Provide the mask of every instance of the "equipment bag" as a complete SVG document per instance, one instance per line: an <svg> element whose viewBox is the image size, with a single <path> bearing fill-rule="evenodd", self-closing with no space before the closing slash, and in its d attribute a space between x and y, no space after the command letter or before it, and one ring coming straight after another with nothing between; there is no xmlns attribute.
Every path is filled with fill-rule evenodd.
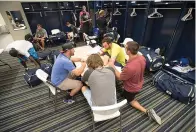
<svg viewBox="0 0 196 132"><path fill-rule="evenodd" d="M143 55L146 59L146 68L150 71L154 71L158 70L163 66L165 58L164 57L159 55L156 53L155 52L155 51L150 48L145 47L141 47L139 50L139 53Z"/></svg>
<svg viewBox="0 0 196 132"><path fill-rule="evenodd" d="M60 53L61 52L57 50L53 50L51 54L49 56L48 60L51 64L55 64L54 63L56 59Z"/></svg>
<svg viewBox="0 0 196 132"><path fill-rule="evenodd" d="M44 64L41 64L41 69L44 71L50 76L52 72L52 65L48 63Z"/></svg>
<svg viewBox="0 0 196 132"><path fill-rule="evenodd" d="M37 68L33 68L35 69L30 69L24 73L24 76L23 74L26 83L30 86L28 87L33 87L38 85L41 84L42 81L38 78L37 78L36 74Z"/></svg>
<svg viewBox="0 0 196 132"><path fill-rule="evenodd" d="M194 84L187 81L169 72L164 70L160 70L160 71L156 73L153 77L153 86L154 84L156 88L161 91L164 92L169 95L173 98L177 100L178 100L183 103L188 104L193 101L194 101L195 95L195 86Z"/></svg>
<svg viewBox="0 0 196 132"><path fill-rule="evenodd" d="M37 52L38 54L39 59L42 60L46 60L52 52L51 50L43 50L45 51L41 51Z"/></svg>

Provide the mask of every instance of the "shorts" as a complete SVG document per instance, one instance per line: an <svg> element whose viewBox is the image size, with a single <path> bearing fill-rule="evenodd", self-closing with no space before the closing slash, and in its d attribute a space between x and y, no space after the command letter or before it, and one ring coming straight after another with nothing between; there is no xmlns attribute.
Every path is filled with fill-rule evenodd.
<svg viewBox="0 0 196 132"><path fill-rule="evenodd" d="M28 51L28 52L32 58L33 57L34 59L38 59L39 58L37 53L34 48L30 48ZM19 59L20 64L22 61L27 61L29 59L25 56L23 56L22 59L20 57Z"/></svg>
<svg viewBox="0 0 196 132"><path fill-rule="evenodd" d="M82 92L87 101L90 106L91 108L92 106L91 93L91 91L88 87L84 92Z"/></svg>
<svg viewBox="0 0 196 132"><path fill-rule="evenodd" d="M128 100L126 101L130 102L134 100L136 95L138 94L138 92L134 93L128 92L125 90L123 92L123 96Z"/></svg>
<svg viewBox="0 0 196 132"><path fill-rule="evenodd" d="M65 80L61 82L58 86L61 90L66 90L78 88L82 87L82 85L81 81L67 78Z"/></svg>

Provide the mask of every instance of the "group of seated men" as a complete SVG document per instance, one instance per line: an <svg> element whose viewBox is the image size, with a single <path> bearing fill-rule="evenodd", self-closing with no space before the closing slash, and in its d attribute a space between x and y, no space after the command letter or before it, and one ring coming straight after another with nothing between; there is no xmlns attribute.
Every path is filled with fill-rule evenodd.
<svg viewBox="0 0 196 132"><path fill-rule="evenodd" d="M144 73L146 64L146 60L143 56L138 54L139 45L136 41L131 41L125 42L125 49L126 53L129 57L129 59L125 65L125 54L122 48L117 44L112 42L111 38L105 37L102 41L103 48L101 50L99 54L92 54L88 57L86 61L81 58L76 58L72 57L75 51L72 44L66 44L62 46L62 51L56 60L53 66L51 78L52 83L56 86L63 90L69 91L70 89L69 95L65 97L64 102L70 104L75 103L73 96L81 90L89 105L92 106L103 106L112 105L116 103L116 79L123 81L123 90L124 88L123 96L127 99L131 106L141 111L146 114L151 118L155 120L159 124L161 124L161 119L156 113L153 109L147 109L140 105L140 103L134 97L141 91L144 81ZM74 62L81 62L81 67L75 67ZM103 62L106 60L101 55L105 55L109 57L108 62ZM122 67L122 72L120 72L116 69L116 65ZM87 64L88 68L80 79L78 78L84 71Z"/></svg>
<svg viewBox="0 0 196 132"><path fill-rule="evenodd" d="M116 103L116 79L123 81L123 96L127 99L131 106L141 111L146 114L151 118L155 120L159 124L161 124L161 119L156 113L153 109L147 109L142 106L135 98L135 97L141 90L144 83L144 73L146 64L146 60L142 55L138 54L139 44L131 39L127 40L129 41L124 42L125 47L125 51L129 58L125 63L125 54L122 48L117 44L112 41L110 37L105 37L102 41L103 48L101 50L98 54L92 54L85 60L81 58L76 58L72 57L75 51L73 45L70 43L64 44L62 47L62 52L58 56L53 66L51 78L51 82L56 86L63 90L70 91L67 97L65 97L64 102L70 104L75 103L73 96L81 90L83 94L90 106L103 106L112 105ZM25 40L19 40L13 42L7 46L6 51L8 51L11 56L18 58L20 63L27 69L26 62L28 58L35 63L36 67L39 68L40 64L37 53L30 42ZM74 62L81 62L81 67L75 67ZM116 67L117 66L122 68L122 72L119 72ZM87 64L88 70L83 73L86 67ZM103 55L110 59L105 59ZM83 75L80 80L81 73Z"/></svg>

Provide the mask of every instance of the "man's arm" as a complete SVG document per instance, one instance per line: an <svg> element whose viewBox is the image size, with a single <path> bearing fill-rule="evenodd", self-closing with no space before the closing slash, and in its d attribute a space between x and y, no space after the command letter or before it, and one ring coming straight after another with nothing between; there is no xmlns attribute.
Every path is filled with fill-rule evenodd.
<svg viewBox="0 0 196 132"><path fill-rule="evenodd" d="M83 72L86 66L86 63L85 62L81 62L81 67L79 68L75 68L77 69L72 70L72 74L77 75L75 76L80 76Z"/></svg>
<svg viewBox="0 0 196 132"><path fill-rule="evenodd" d="M71 56L70 60L73 62L81 62L82 59L80 58L72 58Z"/></svg>
<svg viewBox="0 0 196 132"><path fill-rule="evenodd" d="M132 73L130 73L130 68L129 70L128 66L125 66L122 71L121 73L116 69L115 65L110 63L109 66L113 67L115 71L116 78L119 80L123 80L121 81L128 80L130 78L132 78L130 77L134 74Z"/></svg>
<svg viewBox="0 0 196 132"><path fill-rule="evenodd" d="M32 56L29 56L29 58L32 62L33 61L37 68L41 67L40 66L35 60Z"/></svg>

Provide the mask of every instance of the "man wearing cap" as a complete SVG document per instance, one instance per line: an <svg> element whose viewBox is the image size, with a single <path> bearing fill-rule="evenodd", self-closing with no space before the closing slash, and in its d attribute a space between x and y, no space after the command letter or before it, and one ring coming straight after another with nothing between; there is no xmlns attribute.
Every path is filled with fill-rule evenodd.
<svg viewBox="0 0 196 132"><path fill-rule="evenodd" d="M129 59L126 64L121 73L117 70L113 64L112 63L108 64L113 67L115 71L116 77L118 79L123 81L123 86L124 90L123 92L123 96L127 99L131 106L139 110L147 115L154 120L159 124L161 124L161 119L156 113L153 109L147 109L142 106L135 98L136 95L141 91L144 81L144 73L146 64L146 60L145 59L142 55L138 54L139 46L138 42L130 41L126 43L125 48L126 53L129 57Z"/></svg>
<svg viewBox="0 0 196 132"><path fill-rule="evenodd" d="M71 58L72 55L73 57L75 50L74 52L73 44L71 43L67 43L62 46L62 53L59 54L53 66L51 78L52 83L56 86L63 90L67 90L71 89L71 91L64 101L66 103L70 104L74 102L73 97L82 87L83 86L80 80L75 80L77 76L80 76L83 72L86 66L86 63L79 58ZM74 62L79 62L79 61L81 62L81 66L80 68L76 68L73 63Z"/></svg>
<svg viewBox="0 0 196 132"><path fill-rule="evenodd" d="M101 52L100 55L104 55L104 54L110 58L109 61L109 63L111 63L115 65L116 66L122 67L121 68L125 66L125 54L122 48L117 44L112 41L113 40L108 37L106 37L102 40L102 44L104 48L100 50L102 51ZM108 63L108 62L104 60L104 65L107 65Z"/></svg>

